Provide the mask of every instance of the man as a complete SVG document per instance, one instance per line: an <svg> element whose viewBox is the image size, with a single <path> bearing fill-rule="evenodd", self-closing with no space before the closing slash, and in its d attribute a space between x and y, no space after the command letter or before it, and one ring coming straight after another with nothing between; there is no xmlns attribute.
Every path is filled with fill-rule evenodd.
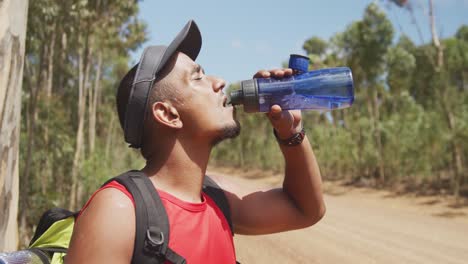
<svg viewBox="0 0 468 264"><path fill-rule="evenodd" d="M235 253L232 237L225 218L211 199L202 193L202 185L212 147L221 140L238 135L240 130L233 107L226 105L226 97L221 90L226 86L222 79L205 74L201 66L194 62L201 47L201 35L195 22L191 20L168 47L154 46L146 49L139 64L129 71L122 81L117 96L117 106L126 141L136 148L140 148L147 165L142 170L157 190L168 212L171 232L170 247L185 258L188 263L235 263ZM224 191L230 206L234 232L241 234L266 234L308 227L320 220L325 212L321 189L321 177L317 163L309 142L303 131L300 111L283 111L276 104L267 115L272 124L285 160L285 176L282 188L248 193L242 188L221 177L213 178ZM135 211L132 197L121 186L115 185L97 192L85 207L76 223L66 263L131 263L135 237ZM260 71L253 77L272 77L279 78L292 75L292 69Z"/></svg>

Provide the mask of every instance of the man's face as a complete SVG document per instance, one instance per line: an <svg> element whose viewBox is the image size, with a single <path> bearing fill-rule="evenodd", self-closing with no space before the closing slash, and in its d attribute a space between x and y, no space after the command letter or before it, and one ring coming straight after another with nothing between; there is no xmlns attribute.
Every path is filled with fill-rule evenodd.
<svg viewBox="0 0 468 264"><path fill-rule="evenodd" d="M227 99L222 90L225 86L224 80L213 76L205 75L203 68L186 55L179 52L176 56L175 66L167 76L171 86L176 90L176 108L183 123L183 129L189 136L195 140L199 139L208 141L214 144L226 138L231 138L237 136L240 130L239 124L235 118L235 109L230 105L226 105Z"/></svg>

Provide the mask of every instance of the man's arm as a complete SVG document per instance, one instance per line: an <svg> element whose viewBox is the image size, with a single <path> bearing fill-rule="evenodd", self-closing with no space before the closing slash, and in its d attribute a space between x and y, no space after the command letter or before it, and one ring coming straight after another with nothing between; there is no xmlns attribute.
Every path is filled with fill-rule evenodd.
<svg viewBox="0 0 468 264"><path fill-rule="evenodd" d="M236 233L245 234L265 234L303 228L313 225L323 217L325 210L321 187L322 183L320 171L314 153L306 136L302 143L296 146L286 146L280 145L285 161L285 176L282 188L250 193L246 193L245 189L231 183L226 179L216 178L219 183L226 193L231 206L233 224ZM302 124L300 111L282 111L278 105L272 107L271 111L267 114L279 137L283 139L289 138L293 134L301 130ZM281 77L289 75L293 72L289 69L268 72L262 71L258 72L254 77Z"/></svg>
<svg viewBox="0 0 468 264"><path fill-rule="evenodd" d="M135 218L134 207L130 199L124 193L112 188L108 188L98 192L89 205L81 215L75 225L68 253L65 258L66 264L85 263L93 264L107 263L126 264L130 263L132 258L135 234Z"/></svg>

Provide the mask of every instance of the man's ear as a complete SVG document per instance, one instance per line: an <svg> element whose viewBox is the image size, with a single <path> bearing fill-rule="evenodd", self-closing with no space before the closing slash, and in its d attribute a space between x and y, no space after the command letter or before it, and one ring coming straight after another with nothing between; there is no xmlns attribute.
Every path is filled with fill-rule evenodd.
<svg viewBox="0 0 468 264"><path fill-rule="evenodd" d="M177 109L167 102L157 102L152 105L150 114L151 118L160 124L168 127L177 129L182 128L183 125L178 112Z"/></svg>

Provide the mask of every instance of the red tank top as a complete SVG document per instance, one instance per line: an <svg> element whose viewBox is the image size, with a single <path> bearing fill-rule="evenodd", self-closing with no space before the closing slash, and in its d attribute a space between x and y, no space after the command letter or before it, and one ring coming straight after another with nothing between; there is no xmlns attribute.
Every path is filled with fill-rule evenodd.
<svg viewBox="0 0 468 264"><path fill-rule="evenodd" d="M158 192L164 205L169 219L170 229L170 236L169 247L180 255L184 257L188 264L199 263L213 264L226 263L236 263L235 250L232 235L227 221L222 212L212 199L204 193L202 193L203 201L200 203L191 203L183 201L159 189ZM128 196L135 205L133 197L124 186L115 181L113 181L95 192L82 209L80 213L84 211L97 193L101 190L108 188L114 188L119 190Z"/></svg>

